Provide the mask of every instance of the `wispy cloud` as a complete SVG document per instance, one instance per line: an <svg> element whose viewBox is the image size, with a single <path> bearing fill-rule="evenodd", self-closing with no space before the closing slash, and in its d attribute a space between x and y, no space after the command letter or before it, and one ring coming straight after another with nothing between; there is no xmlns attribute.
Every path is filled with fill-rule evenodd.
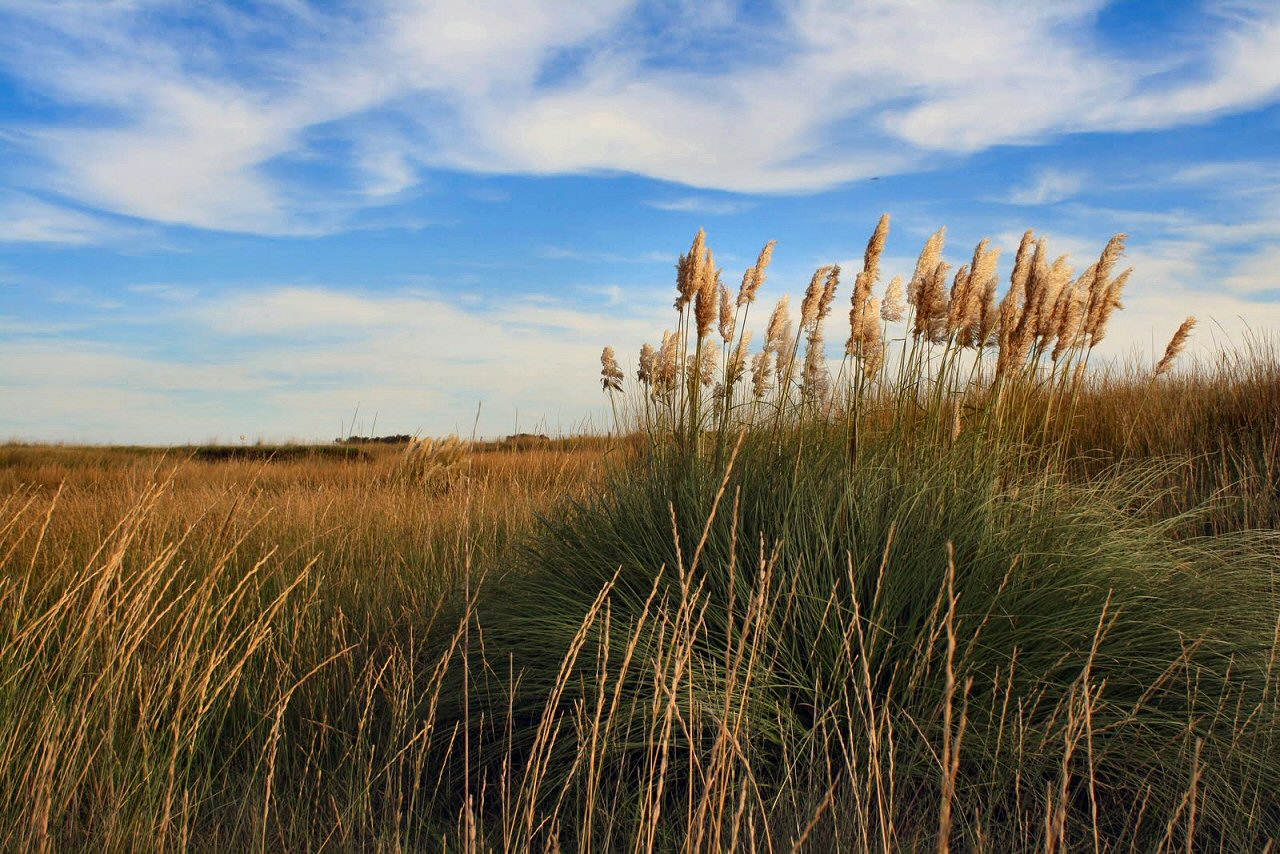
<svg viewBox="0 0 1280 854"><path fill-rule="evenodd" d="M165 2L0 4L3 55L9 74L75 112L46 124L28 122L16 138L28 172L44 174L48 186L91 206L156 221L263 234L314 234L348 227L354 211L397 197L433 169L539 174L630 172L694 187L749 192L810 191L929 164L934 152L964 153L1004 144L1031 144L1078 131L1122 132L1183 124L1276 102L1280 92L1280 12L1267 3L1232 3L1228 12L1205 13L1196 34L1146 52L1159 60L1133 59L1108 50L1096 33L1099 0L1012 6L1000 0L913 6L882 0L808 0L779 7L780 20L765 32L744 8L719 3L717 14L682 18L690 44L752 42L753 50L718 65L663 53L662 31L647 40L635 23L645 8L627 0L534 0L510 4L456 0L385 0L360 6L323 7L291 2L261 7L255 17L218 6L180 15ZM207 51L184 50L194 20L211 46ZM669 202L712 214L728 202Z"/></svg>
<svg viewBox="0 0 1280 854"><path fill-rule="evenodd" d="M547 260L565 260L583 262L636 264L643 263L666 262L670 260L671 253L654 250L645 252L617 252L583 249L553 245L544 245L535 250L538 257Z"/></svg>
<svg viewBox="0 0 1280 854"><path fill-rule="evenodd" d="M1045 169L1036 174L1029 183L1016 189L1009 195L1008 200L1011 204L1029 206L1051 204L1063 201L1076 195L1084 185L1084 173L1054 169Z"/></svg>
<svg viewBox="0 0 1280 854"><path fill-rule="evenodd" d="M0 192L0 242L83 246L131 241L136 242L150 234L147 229L123 224L68 207L50 203L28 194L12 192Z"/></svg>
<svg viewBox="0 0 1280 854"><path fill-rule="evenodd" d="M699 213L718 216L731 215L745 212L757 206L756 202L749 200L719 199L702 196L687 195L673 198L648 200L644 204L659 210L687 213Z"/></svg>
<svg viewBox="0 0 1280 854"><path fill-rule="evenodd" d="M96 341L93 329L67 330L55 341L40 337L50 330L28 325L0 344L0 393L10 405L0 422L0 434L71 440L182 442L244 434L274 437L326 438L357 401L387 414L388 431L442 433L469 427L478 405L483 404L479 431L488 436L512 431L512 412L555 429L569 430L586 417L603 422L608 409L595 380L601 346L608 342L629 353L662 329L665 305L587 311L557 300L514 297L462 307L446 293L409 292L378 294L347 288L284 285L232 291L179 304L164 312L129 320L148 331L127 344Z"/></svg>
<svg viewBox="0 0 1280 854"><path fill-rule="evenodd" d="M188 286L159 283L150 283L132 285L128 287L128 292L167 302L188 302L196 298L199 292L196 288Z"/></svg>

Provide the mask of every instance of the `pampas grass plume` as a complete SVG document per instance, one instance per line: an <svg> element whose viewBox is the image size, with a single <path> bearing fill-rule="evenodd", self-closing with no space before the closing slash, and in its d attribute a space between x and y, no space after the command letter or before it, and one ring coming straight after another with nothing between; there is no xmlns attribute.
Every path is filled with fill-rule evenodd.
<svg viewBox="0 0 1280 854"><path fill-rule="evenodd" d="M1154 375L1161 376L1169 371L1173 363L1186 346L1189 336L1197 321L1194 316L1190 316L1179 326L1169 343L1163 356L1155 368Z"/></svg>
<svg viewBox="0 0 1280 854"><path fill-rule="evenodd" d="M903 280L901 276L895 276L887 287L885 297L880 312L881 318L888 322L900 322L905 318L906 304L904 294Z"/></svg>
<svg viewBox="0 0 1280 854"><path fill-rule="evenodd" d="M766 278L766 271L771 259L772 252L776 244L776 240L770 240L763 248L759 255L755 266L747 270L744 276L738 299L738 306L753 303L759 290Z"/></svg>
<svg viewBox="0 0 1280 854"><path fill-rule="evenodd" d="M639 356L639 364L637 372L637 379L643 384L647 385L652 382L656 365L657 353L652 345L646 343L642 345Z"/></svg>
<svg viewBox="0 0 1280 854"><path fill-rule="evenodd" d="M695 316L698 340L704 339L710 331L717 318L718 310L717 302L719 297L720 273L715 267L713 253L708 248L701 270L701 279L695 298Z"/></svg>
<svg viewBox="0 0 1280 854"><path fill-rule="evenodd" d="M622 381L625 377L617 362L615 352L612 347L607 346L603 348L601 357L602 371L601 369L602 386L604 390L622 391Z"/></svg>
<svg viewBox="0 0 1280 854"><path fill-rule="evenodd" d="M727 343L732 339L734 333L735 319L734 303L729 288L722 282L719 287L719 332L723 340Z"/></svg>

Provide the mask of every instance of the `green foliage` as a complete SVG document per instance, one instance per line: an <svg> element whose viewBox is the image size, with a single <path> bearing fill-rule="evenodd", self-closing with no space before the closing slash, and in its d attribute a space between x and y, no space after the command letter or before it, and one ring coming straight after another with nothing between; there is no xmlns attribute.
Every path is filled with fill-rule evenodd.
<svg viewBox="0 0 1280 854"><path fill-rule="evenodd" d="M866 448L851 465L841 430L809 429L779 442L748 436L728 476L701 457L649 456L540 537L521 573L491 581L474 614L485 643L470 671L486 675L471 695L486 704L473 740L493 746L472 774L498 774L513 755L536 754L548 715L563 717L567 732L547 756L545 810L607 809L595 826L641 839L658 777L665 773L663 827L676 838L706 834L708 788L751 782L755 828L778 839L800 832L789 824L834 791L843 801L821 824L830 841L856 847L934 845L944 789L953 786L953 841L994 850L1062 843L1073 849L1097 835L1147 849L1187 832L1189 780L1196 779L1196 837L1240 851L1260 847L1280 826L1274 658L1276 542L1263 535L1176 541L1168 523L1122 512L1127 485L1085 488L1029 472L1015 453L975 441L906 460L890 446ZM620 720L569 725L604 692ZM725 732L733 732L743 754L710 774ZM959 743L953 782L939 762L948 740ZM583 623L602 589L607 615ZM589 778L584 751L608 772ZM568 836L586 823L564 818L557 827Z"/></svg>

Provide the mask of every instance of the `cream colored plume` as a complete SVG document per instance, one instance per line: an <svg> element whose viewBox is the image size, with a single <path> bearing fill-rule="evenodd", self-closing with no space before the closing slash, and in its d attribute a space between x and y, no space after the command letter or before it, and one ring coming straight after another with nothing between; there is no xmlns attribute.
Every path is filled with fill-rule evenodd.
<svg viewBox="0 0 1280 854"><path fill-rule="evenodd" d="M906 304L904 294L903 281L901 276L894 276L886 290L886 294L880 312L882 319L888 322L901 322L905 316Z"/></svg>
<svg viewBox="0 0 1280 854"><path fill-rule="evenodd" d="M657 353L651 344L646 343L641 346L639 358L639 366L637 372L637 379L643 384L648 385L652 382L656 366Z"/></svg>
<svg viewBox="0 0 1280 854"><path fill-rule="evenodd" d="M731 294L727 286L721 283L719 298L719 332L724 342L728 343L733 337L735 325L735 312Z"/></svg>
<svg viewBox="0 0 1280 854"><path fill-rule="evenodd" d="M616 360L614 348L606 346L603 350L601 357L602 371L601 369L602 386L604 390L622 391L622 381L625 377Z"/></svg>
<svg viewBox="0 0 1280 854"><path fill-rule="evenodd" d="M1169 371L1177 357L1185 347L1191 332L1197 322L1196 317L1192 316L1186 319L1178 328L1170 341L1162 358L1156 366L1154 372L1154 376L1160 376Z"/></svg>
<svg viewBox="0 0 1280 854"><path fill-rule="evenodd" d="M919 311L919 302L929 280L931 280L941 259L945 244L945 238L946 230L944 226L932 235L927 241L918 259L914 273L907 290L907 301Z"/></svg>
<svg viewBox="0 0 1280 854"><path fill-rule="evenodd" d="M771 259L772 252L776 244L776 240L770 240L764 247L759 255L755 266L747 270L744 275L737 302L739 306L754 302L759 290L766 278L766 271Z"/></svg>
<svg viewBox="0 0 1280 854"><path fill-rule="evenodd" d="M677 263L677 297L675 301L675 308L682 311L690 302L701 287L703 276L703 269L706 262L706 232L700 228L697 233L688 254L680 257Z"/></svg>

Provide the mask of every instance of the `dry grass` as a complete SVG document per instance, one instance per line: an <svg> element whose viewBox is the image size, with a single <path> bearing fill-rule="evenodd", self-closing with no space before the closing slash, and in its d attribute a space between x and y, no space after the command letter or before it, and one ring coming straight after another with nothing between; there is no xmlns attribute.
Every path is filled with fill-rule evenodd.
<svg viewBox="0 0 1280 854"><path fill-rule="evenodd" d="M1246 850L1280 843L1280 543L1280 361L1264 340L1214 363L1169 366L1190 331L1184 324L1160 365L1086 366L1121 298L1121 235L1079 276L1028 231L1003 298L996 292L995 251L983 241L949 281L942 229L930 238L911 278L895 277L878 298L887 216L876 226L853 284L844 362L828 373L822 340L840 282L838 267L818 270L794 324L784 296L751 354L749 320L774 249L769 242L732 297L702 232L678 265L676 329L643 351L634 383L606 348L600 377L621 425L620 437L317 447L184 450L0 446L0 846L6 849L491 850Z"/></svg>

